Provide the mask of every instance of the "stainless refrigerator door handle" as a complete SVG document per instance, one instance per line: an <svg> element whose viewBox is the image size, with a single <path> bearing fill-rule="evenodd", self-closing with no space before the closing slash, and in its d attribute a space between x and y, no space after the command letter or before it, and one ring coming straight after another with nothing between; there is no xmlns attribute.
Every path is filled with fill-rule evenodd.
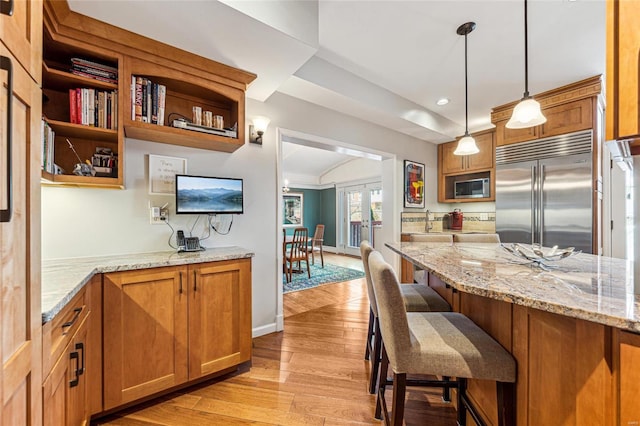
<svg viewBox="0 0 640 426"><path fill-rule="evenodd" d="M12 0L8 0L10 1L4 1L0 2L0 13L5 15L12 16L13 14L13 5L14 1Z"/></svg>
<svg viewBox="0 0 640 426"><path fill-rule="evenodd" d="M542 247L544 244L543 238L544 224L544 204L543 206L544 198L544 187L545 169L545 165L540 165L539 180L539 188L538 192L539 202L539 243Z"/></svg>
<svg viewBox="0 0 640 426"><path fill-rule="evenodd" d="M13 79L12 64L10 57L0 56L0 69L8 71L7 87L8 91L7 102L7 108L6 113L7 117L6 162L6 174L7 208L0 210L0 222L10 222L12 215L12 132L13 125L12 120L13 92L12 81Z"/></svg>
<svg viewBox="0 0 640 426"><path fill-rule="evenodd" d="M536 172L536 166L531 165L531 170L531 244L535 243L536 218L536 211L537 213L535 196L536 192L536 182L535 178Z"/></svg>

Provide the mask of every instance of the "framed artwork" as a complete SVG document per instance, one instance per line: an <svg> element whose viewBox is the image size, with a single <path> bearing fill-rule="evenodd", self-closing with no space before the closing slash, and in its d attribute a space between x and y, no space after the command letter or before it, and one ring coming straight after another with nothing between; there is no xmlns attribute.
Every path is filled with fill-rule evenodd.
<svg viewBox="0 0 640 426"><path fill-rule="evenodd" d="M303 193L288 193L283 195L283 227L298 227L303 225Z"/></svg>
<svg viewBox="0 0 640 426"><path fill-rule="evenodd" d="M425 204L424 187L425 165L421 163L415 162L408 160L404 160L404 208L424 208Z"/></svg>
<svg viewBox="0 0 640 426"><path fill-rule="evenodd" d="M182 158L162 156L149 154L149 194L154 195L166 195L175 193L175 174L187 174L187 159Z"/></svg>

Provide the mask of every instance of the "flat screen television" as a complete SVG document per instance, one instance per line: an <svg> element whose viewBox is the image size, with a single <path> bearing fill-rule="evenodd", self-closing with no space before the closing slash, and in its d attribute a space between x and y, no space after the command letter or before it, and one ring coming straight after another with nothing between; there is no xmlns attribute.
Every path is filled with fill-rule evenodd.
<svg viewBox="0 0 640 426"><path fill-rule="evenodd" d="M226 178L186 175L176 175L175 181L176 209L176 214L243 214L243 180L234 178Z"/></svg>

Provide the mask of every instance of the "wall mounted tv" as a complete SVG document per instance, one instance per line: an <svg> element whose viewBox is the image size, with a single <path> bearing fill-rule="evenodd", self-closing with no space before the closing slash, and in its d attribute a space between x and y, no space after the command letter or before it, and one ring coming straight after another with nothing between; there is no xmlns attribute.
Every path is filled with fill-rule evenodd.
<svg viewBox="0 0 640 426"><path fill-rule="evenodd" d="M198 176L186 175L177 175L175 180L176 186L175 190L176 198L176 214L243 214L243 179Z"/></svg>

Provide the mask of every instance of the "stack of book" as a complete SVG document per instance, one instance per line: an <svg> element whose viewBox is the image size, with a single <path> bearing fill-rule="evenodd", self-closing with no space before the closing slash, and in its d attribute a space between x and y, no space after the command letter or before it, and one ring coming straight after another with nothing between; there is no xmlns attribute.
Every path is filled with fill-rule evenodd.
<svg viewBox="0 0 640 426"><path fill-rule="evenodd" d="M118 94L115 90L111 92L88 88L69 89L70 123L110 129L117 129L117 122Z"/></svg>
<svg viewBox="0 0 640 426"><path fill-rule="evenodd" d="M42 153L41 160L41 169L46 172L53 174L54 172L54 148L55 134L43 116L41 124L41 135L42 139L41 144Z"/></svg>
<svg viewBox="0 0 640 426"><path fill-rule="evenodd" d="M164 125L165 120L166 90L166 86L158 83L153 83L149 78L132 75L131 88L131 97L132 101L131 110L131 120L160 125Z"/></svg>
<svg viewBox="0 0 640 426"><path fill-rule="evenodd" d="M71 74L77 75L109 83L116 84L118 83L118 72L117 68L80 58L71 58Z"/></svg>

